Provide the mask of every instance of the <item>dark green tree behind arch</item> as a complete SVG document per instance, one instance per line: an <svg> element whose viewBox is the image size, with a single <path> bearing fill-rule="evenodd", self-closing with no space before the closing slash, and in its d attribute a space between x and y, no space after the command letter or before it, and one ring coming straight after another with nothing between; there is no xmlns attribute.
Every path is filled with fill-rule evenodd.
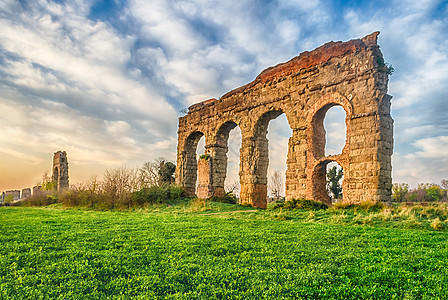
<svg viewBox="0 0 448 300"><path fill-rule="evenodd" d="M330 195L333 199L333 200L337 200L342 199L342 186L340 182L343 176L343 169L336 166L333 166L332 168L327 171L327 189Z"/></svg>
<svg viewBox="0 0 448 300"><path fill-rule="evenodd" d="M175 181L174 175L176 167L172 162L161 161L158 172L159 174L159 185L168 185L174 183L174 179Z"/></svg>

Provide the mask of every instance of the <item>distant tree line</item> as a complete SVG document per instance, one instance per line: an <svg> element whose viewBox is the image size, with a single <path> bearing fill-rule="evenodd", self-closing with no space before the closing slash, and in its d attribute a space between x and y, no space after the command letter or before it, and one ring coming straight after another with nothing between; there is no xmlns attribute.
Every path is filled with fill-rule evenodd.
<svg viewBox="0 0 448 300"><path fill-rule="evenodd" d="M184 190L174 184L175 164L163 158L159 158L150 162L146 162L140 167L134 169L124 166L104 171L103 180L99 180L95 176L85 183L73 186L67 191L60 193L57 192L55 185L48 176L44 173L42 187L40 192L25 200L22 205L38 206L47 205L55 203L61 203L67 206L79 206L100 209L129 209L135 207L141 207L145 205L173 201L184 197Z"/></svg>
<svg viewBox="0 0 448 300"><path fill-rule="evenodd" d="M427 202L448 201L448 179L443 179L439 185L434 183L422 183L418 184L417 188L411 189L407 183L397 183L393 184L392 190L393 200L396 202Z"/></svg>

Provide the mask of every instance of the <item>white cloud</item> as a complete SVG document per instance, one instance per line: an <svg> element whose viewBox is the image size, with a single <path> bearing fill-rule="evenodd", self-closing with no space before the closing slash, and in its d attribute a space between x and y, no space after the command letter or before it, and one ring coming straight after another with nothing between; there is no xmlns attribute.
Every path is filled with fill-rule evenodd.
<svg viewBox="0 0 448 300"><path fill-rule="evenodd" d="M118 136L124 136L128 134L131 128L131 127L127 122L123 121L106 121L106 124L107 130L110 134Z"/></svg>
<svg viewBox="0 0 448 300"><path fill-rule="evenodd" d="M351 10L345 14L345 18L350 25L350 30L357 36L378 30L381 30L380 43L386 59L390 61L395 68L395 73L390 79L390 92L394 97L392 104L393 110L397 110L411 106L417 103L428 102L428 98L446 89L446 81L448 77L448 36L446 24L446 20L432 19L428 15L438 1L412 1L408 2L396 1L388 10L380 9L366 19L362 12Z"/></svg>
<svg viewBox="0 0 448 300"><path fill-rule="evenodd" d="M257 6L251 2L214 2L192 1L187 3L183 1L154 1L148 2L136 0L131 2L131 10L144 33L141 38L150 46L138 51L142 61L146 61L157 67L159 71L157 77L163 79L167 85L185 95L184 103L187 105L213 97L217 98L225 93L254 79L262 69L286 60L297 54L296 44L300 36L301 29L295 17L288 18L281 10L296 11L308 16L305 2L288 5L284 3L278 7L270 4L272 9ZM312 22L313 26L317 23L321 24L324 13L324 9L319 9L320 19ZM265 14L261 19L256 13ZM310 20L310 16L301 20Z"/></svg>
<svg viewBox="0 0 448 300"><path fill-rule="evenodd" d="M416 154L417 156L425 158L433 158L439 160L439 162L446 162L445 168L448 173L448 136L438 136L440 137L422 139L415 142L415 145L423 151L417 151Z"/></svg>
<svg viewBox="0 0 448 300"><path fill-rule="evenodd" d="M42 72L30 64L38 64L50 70L53 74L49 73L45 74L47 80L51 79L57 86L58 90L62 91L61 85L66 85L70 88L77 88L84 91L91 100L101 105L115 105L119 111L135 111L148 116L153 121L155 126L160 123L167 125L166 119L175 118L175 113L171 106L148 86L144 86L138 81L128 79L125 71L126 65L130 58L130 48L133 42L133 37L121 37L116 34L113 29L104 23L91 21L82 15L78 15L68 6L58 6L64 10L64 18L54 19L45 12L40 12L41 16L33 16L22 14L21 23L12 24L13 20L0 20L0 27L5 28L0 35L0 41L6 50L20 56L28 68L28 74L17 74L16 83L28 88L35 88L37 83L42 83ZM14 76L14 69L10 73ZM55 77L55 72L59 77Z"/></svg>
<svg viewBox="0 0 448 300"><path fill-rule="evenodd" d="M55 92L67 92L69 87L61 82L55 75L49 72L44 72L40 69L33 66L31 62L27 61L15 61L6 59L4 65L0 65L0 70L7 74L11 77L11 82L19 86L27 87L27 88L39 90L45 90Z"/></svg>
<svg viewBox="0 0 448 300"><path fill-rule="evenodd" d="M187 21L182 18L182 15L177 13L173 8L168 1L160 0L151 1L135 0L130 2L130 7L133 17L140 21L143 36L150 40L155 40L162 44L164 49L169 50L169 54L174 56L178 54L193 53L201 46L200 36L196 35ZM195 7L191 4L189 4L190 11ZM182 12L185 12L185 6L182 6Z"/></svg>
<svg viewBox="0 0 448 300"><path fill-rule="evenodd" d="M441 179L448 178L448 136L439 136L432 138L426 138L415 141L414 145L418 150L412 153L404 154L396 152L393 156L393 182L406 182L416 187L418 183L426 182L439 183Z"/></svg>
<svg viewBox="0 0 448 300"><path fill-rule="evenodd" d="M132 48L135 41L134 37L118 33L107 23L90 21L87 17L90 8L86 1L68 4L41 1L27 5L30 9L19 13L10 18L0 18L0 44L4 51L11 54L0 65L0 72L6 75L3 79L3 88L8 89L6 85L13 87L8 95L4 94L0 102L11 115L21 115L10 119L4 125L0 139L4 141L4 151L16 156L20 153L39 153L33 157L43 157L44 153L51 153L56 148L63 148L68 151L75 157L110 165L124 163L131 160L151 159L154 151L160 151L164 148L163 143L172 145L172 135L175 131L176 123L176 114L173 108L153 86L149 85L138 71L128 75L127 65L130 61ZM22 10L19 6L10 5L2 8L11 11ZM136 126L142 126L139 130L144 132L136 131ZM124 119L129 118L131 123Z"/></svg>

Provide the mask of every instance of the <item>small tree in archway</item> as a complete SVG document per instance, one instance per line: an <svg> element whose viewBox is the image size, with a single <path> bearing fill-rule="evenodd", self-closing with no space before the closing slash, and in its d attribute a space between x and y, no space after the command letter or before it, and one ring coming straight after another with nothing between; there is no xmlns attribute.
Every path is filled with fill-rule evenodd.
<svg viewBox="0 0 448 300"><path fill-rule="evenodd" d="M337 168L337 166L333 166L332 168L328 170L327 175L327 189L330 195L331 197L332 195L333 200L337 200L342 199L342 187L340 182L343 176L343 169L341 168Z"/></svg>
<svg viewBox="0 0 448 300"><path fill-rule="evenodd" d="M269 187L271 191L271 195L272 195L274 201L278 201L281 199L281 195L283 187L283 179L280 172L276 171L275 171L270 181Z"/></svg>

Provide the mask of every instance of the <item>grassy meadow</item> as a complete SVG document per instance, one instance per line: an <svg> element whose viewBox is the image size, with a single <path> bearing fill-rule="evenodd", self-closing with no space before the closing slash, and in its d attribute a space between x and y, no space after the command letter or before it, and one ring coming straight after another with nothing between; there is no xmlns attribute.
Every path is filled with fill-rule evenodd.
<svg viewBox="0 0 448 300"><path fill-rule="evenodd" d="M417 209L404 207L399 209L373 212L352 210L261 210L229 204L195 202L169 206L159 205L127 212L78 209L65 209L59 204L38 208L16 207L0 207L0 299L281 299L448 299L448 233L444 208L440 206ZM441 226L433 225L437 216Z"/></svg>

